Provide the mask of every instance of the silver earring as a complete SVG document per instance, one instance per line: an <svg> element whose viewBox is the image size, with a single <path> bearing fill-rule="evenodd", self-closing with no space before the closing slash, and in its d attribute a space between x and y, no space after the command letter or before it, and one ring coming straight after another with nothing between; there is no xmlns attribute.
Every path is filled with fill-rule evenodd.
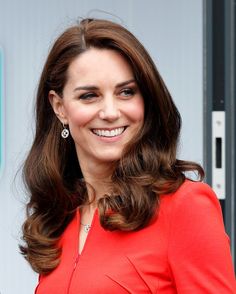
<svg viewBox="0 0 236 294"><path fill-rule="evenodd" d="M65 125L63 123L63 129L61 133L61 137L65 139L69 136L69 131Z"/></svg>

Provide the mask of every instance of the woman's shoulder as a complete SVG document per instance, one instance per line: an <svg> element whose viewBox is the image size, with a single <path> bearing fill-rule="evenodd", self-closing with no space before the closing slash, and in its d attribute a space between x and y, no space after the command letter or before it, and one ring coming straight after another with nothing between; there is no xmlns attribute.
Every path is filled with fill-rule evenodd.
<svg viewBox="0 0 236 294"><path fill-rule="evenodd" d="M168 212L172 217L177 214L181 218L185 217L194 218L198 219L201 215L207 214L216 215L222 217L222 213L220 204L218 199L215 193L209 185L205 183L188 180L184 180L186 181L173 193L161 196L161 209Z"/></svg>
<svg viewBox="0 0 236 294"><path fill-rule="evenodd" d="M221 208L219 201L216 195L209 185L201 182L194 182L187 180L174 193L164 196L163 199L162 213L168 217L168 256L169 264L179 290L184 292L189 288L188 292L195 293L203 289L212 293L231 293L235 286L229 239L225 231ZM209 277L213 278L209 282Z"/></svg>
<svg viewBox="0 0 236 294"><path fill-rule="evenodd" d="M194 181L192 180L186 179L183 183L173 194L180 196L182 195L186 195L193 192L203 193L210 194L215 194L211 187L206 183L198 181Z"/></svg>
<svg viewBox="0 0 236 294"><path fill-rule="evenodd" d="M203 182L198 182L189 180L185 180L185 182L173 193L169 195L172 199L175 205L179 205L183 202L187 204L198 204L196 203L203 204L209 202L213 203L217 206L219 206L219 202L217 197L215 193L211 187L207 184Z"/></svg>

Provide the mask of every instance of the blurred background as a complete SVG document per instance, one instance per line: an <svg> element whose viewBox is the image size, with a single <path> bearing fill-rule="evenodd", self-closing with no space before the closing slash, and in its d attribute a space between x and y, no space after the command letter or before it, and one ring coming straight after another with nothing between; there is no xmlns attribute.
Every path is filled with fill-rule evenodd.
<svg viewBox="0 0 236 294"><path fill-rule="evenodd" d="M18 246L21 236L21 226L25 216L25 203L28 198L21 179L21 167L31 144L34 132L34 102L39 77L50 47L57 36L67 27L84 17L93 17L110 19L127 27L144 45L154 60L182 116L183 124L179 152L179 157L186 160L193 160L203 165L207 172L206 181L213 186L221 202L226 228L231 240L232 255L235 256L235 168L236 164L235 153L235 45L235 0L177 0L118 0L40 0L12 0L6 1L0 0L0 290L0 294L33 293L37 280L37 276L19 253Z"/></svg>

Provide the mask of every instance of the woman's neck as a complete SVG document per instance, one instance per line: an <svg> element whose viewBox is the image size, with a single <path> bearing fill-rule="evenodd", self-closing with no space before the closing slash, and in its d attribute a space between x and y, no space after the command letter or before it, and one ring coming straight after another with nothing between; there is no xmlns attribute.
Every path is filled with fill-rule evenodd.
<svg viewBox="0 0 236 294"><path fill-rule="evenodd" d="M97 200L110 192L111 192L111 178L113 167L112 163L106 164L94 164L88 163L84 164L80 162L80 165L81 169L85 182L87 186L88 195L90 200L95 200L92 202L96 205Z"/></svg>

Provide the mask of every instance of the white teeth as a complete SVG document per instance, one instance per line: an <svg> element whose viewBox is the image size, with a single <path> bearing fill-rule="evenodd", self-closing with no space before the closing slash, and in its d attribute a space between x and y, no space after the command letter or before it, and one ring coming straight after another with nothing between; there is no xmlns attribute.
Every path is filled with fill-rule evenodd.
<svg viewBox="0 0 236 294"><path fill-rule="evenodd" d="M99 136L108 137L112 137L117 136L123 133L123 132L125 128L126 127L123 127L119 128L111 130L102 130L96 129L92 130L94 134L98 135Z"/></svg>

